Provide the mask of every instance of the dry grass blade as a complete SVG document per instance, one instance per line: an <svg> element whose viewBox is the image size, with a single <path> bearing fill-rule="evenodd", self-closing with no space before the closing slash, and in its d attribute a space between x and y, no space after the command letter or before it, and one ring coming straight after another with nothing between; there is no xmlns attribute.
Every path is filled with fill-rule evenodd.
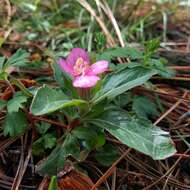
<svg viewBox="0 0 190 190"><path fill-rule="evenodd" d="M87 169L88 167L88 170L92 171L94 177L96 175L99 179L102 175L103 177L103 172L96 166L97 165L90 161L85 161L85 166L88 166ZM111 189L109 185L108 180L106 180L102 183L104 183L107 189L108 190L110 190Z"/></svg>
<svg viewBox="0 0 190 190"><path fill-rule="evenodd" d="M154 122L154 125L156 125L162 120L171 112L184 100L179 100L168 110L160 117ZM186 98L184 97L186 96L188 92L186 91L182 97L182 98Z"/></svg>
<svg viewBox="0 0 190 190"><path fill-rule="evenodd" d="M27 156L23 164L23 166L19 176L17 180L17 182L15 186L15 189L14 190L20 189L19 188L19 187L25 172L28 165L28 163L31 157L32 152L32 148L30 147L28 151Z"/></svg>
<svg viewBox="0 0 190 190"><path fill-rule="evenodd" d="M5 8L7 11L7 18L6 18L4 27L8 26L10 22L12 13L12 10L11 5L9 1L10 0L0 0L0 3L3 4L2 1L4 1L6 4Z"/></svg>
<svg viewBox="0 0 190 190"><path fill-rule="evenodd" d="M11 190L18 190L20 186L22 179L27 168L29 160L30 160L32 152L32 150L31 146L29 147L28 148L27 145L28 133L26 133L23 140L23 137L21 137L21 154L19 164L17 170L17 172L14 179ZM26 148L28 149L26 158L24 158L24 153L26 149Z"/></svg>
<svg viewBox="0 0 190 190"><path fill-rule="evenodd" d="M131 148L130 148L124 152L119 159L115 161L112 165L104 174L104 175L99 178L99 179L91 189L92 190L96 190L96 187L97 189L99 185L104 181L106 180L104 179L107 179L115 170L116 165L124 158L125 158L125 157L131 150Z"/></svg>
<svg viewBox="0 0 190 190"><path fill-rule="evenodd" d="M134 153L129 153L124 159L131 165L138 170L139 170L143 173L140 174L141 177L144 177L144 179L149 179L152 183L160 179L163 175L159 170L154 168L152 164L144 162L143 158L142 157L138 155L139 156L134 155ZM170 185L174 185L174 186L179 188L180 190L184 190L189 189L189 186L185 185L184 183L179 181L172 176L171 178L168 178L168 182ZM137 174L132 171L128 171L127 170L126 177L132 172L133 175L137 176L136 177L140 175L136 175L134 174ZM163 184L165 183L164 178L162 178L159 182ZM125 150L122 150L120 147L120 151L123 152L125 152ZM168 171L170 169L166 169L164 173ZM158 168L160 165L159 163ZM181 156L183 157L182 154Z"/></svg>
<svg viewBox="0 0 190 190"><path fill-rule="evenodd" d="M124 47L125 45L124 40L123 40L121 32L117 22L109 6L106 1L103 1L103 3L100 3L101 8L103 9L106 15L107 15L111 22L114 28L119 41L121 46Z"/></svg>
<svg viewBox="0 0 190 190"><path fill-rule="evenodd" d="M116 43L112 36L107 28L105 24L100 16L97 16L96 12L90 5L86 0L77 0L77 2L85 8L96 20L100 26L105 35L107 39L108 44L111 48L112 47L116 45Z"/></svg>
<svg viewBox="0 0 190 190"><path fill-rule="evenodd" d="M183 157L184 156L180 156L169 170L157 180L148 186L142 189L144 190L148 190L154 186L158 183L163 179L169 175L170 175L173 170L174 170L177 165L181 160ZM184 188L189 189L190 189L190 186L187 186ZM190 149L188 149L184 152L187 153Z"/></svg>
<svg viewBox="0 0 190 190"><path fill-rule="evenodd" d="M49 181L47 176L45 176L41 182L37 190L42 190L46 189Z"/></svg>
<svg viewBox="0 0 190 190"><path fill-rule="evenodd" d="M168 68L179 71L189 71L190 70L190 66L169 66Z"/></svg>
<svg viewBox="0 0 190 190"><path fill-rule="evenodd" d="M24 145L23 141L23 137L21 137L21 152L20 159L17 170L14 180L12 185L11 190L18 190L18 186L17 188L18 184L17 180L18 182L17 178L18 180L20 173L21 172L24 161L24 148L23 143Z"/></svg>
<svg viewBox="0 0 190 190"><path fill-rule="evenodd" d="M115 190L116 188L116 182L117 172L116 167L112 177L112 186L111 190Z"/></svg>
<svg viewBox="0 0 190 190"><path fill-rule="evenodd" d="M16 141L19 137L14 137L16 138L8 139L7 139L0 143L0 154L3 150L4 152L5 147L6 148L11 144Z"/></svg>
<svg viewBox="0 0 190 190"><path fill-rule="evenodd" d="M95 0L98 10L100 16L103 20L103 15L102 10L100 4L100 0Z"/></svg>

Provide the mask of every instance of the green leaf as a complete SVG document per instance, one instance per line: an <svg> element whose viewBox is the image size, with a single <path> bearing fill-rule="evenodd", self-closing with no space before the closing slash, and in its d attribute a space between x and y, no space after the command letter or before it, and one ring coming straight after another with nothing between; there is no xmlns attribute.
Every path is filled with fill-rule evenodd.
<svg viewBox="0 0 190 190"><path fill-rule="evenodd" d="M86 104L86 101L77 99L74 99L70 100L66 95L61 92L54 89L49 88L49 87L44 85L44 86L38 89L33 99L30 109L33 115L41 115L50 113L66 107L82 105L80 104Z"/></svg>
<svg viewBox="0 0 190 190"><path fill-rule="evenodd" d="M102 87L95 95L92 100L93 103L96 104L101 101L107 98L108 99L112 99L117 96L121 94L130 89L143 84L144 83L153 76L156 72L150 69L139 66L135 66L137 67L130 68L123 70L120 71L116 73L114 73L105 78L103 82Z"/></svg>
<svg viewBox="0 0 190 190"><path fill-rule="evenodd" d="M142 58L142 53L136 49L131 47L115 47L117 48L112 48L108 49L101 54L98 58L100 60L106 60L111 61L111 59L119 57L134 59L138 59Z"/></svg>
<svg viewBox="0 0 190 190"><path fill-rule="evenodd" d="M30 53L28 53L24 50L20 49L18 50L9 58L8 59L5 64L5 68L7 68L9 66L23 66L28 62L29 54Z"/></svg>
<svg viewBox="0 0 190 190"><path fill-rule="evenodd" d="M94 42L95 40L96 49L98 49L99 50L104 48L105 46L106 48L106 39L105 35L102 34L102 32L96 32L95 35Z"/></svg>
<svg viewBox="0 0 190 190"><path fill-rule="evenodd" d="M72 132L72 134L78 138L79 139L83 140L82 143L83 146L89 150L91 150L96 144L98 136L96 132L93 128L87 127L81 126L83 127L76 127Z"/></svg>
<svg viewBox="0 0 190 190"><path fill-rule="evenodd" d="M47 134L45 135L44 136L44 145L45 149L49 149L48 148L50 149L53 148L56 144L56 137L52 134Z"/></svg>
<svg viewBox="0 0 190 190"><path fill-rule="evenodd" d="M7 101L3 100L0 100L0 110L1 110L7 105Z"/></svg>
<svg viewBox="0 0 190 190"><path fill-rule="evenodd" d="M139 97L135 97L133 103L132 107L133 111L137 114L137 116L141 117L148 118L148 116L158 116L159 113L158 112L156 108L156 106L151 100L144 96L137 96Z"/></svg>
<svg viewBox="0 0 190 190"><path fill-rule="evenodd" d="M168 78L173 77L174 77L176 73L174 72L176 71L172 70L166 66L167 61L165 59L161 58L162 59L149 59L148 62L149 67L155 70L160 76Z"/></svg>
<svg viewBox="0 0 190 190"><path fill-rule="evenodd" d="M17 111L21 108L23 108L23 103L27 102L27 97L25 96L21 93L16 93L12 99L8 101L7 108L9 113L15 112L19 112Z"/></svg>
<svg viewBox="0 0 190 190"><path fill-rule="evenodd" d="M114 101L113 99L115 105L119 107L124 107L128 104L132 102L133 98L132 94L130 91L126 93L124 93L120 95L115 98L114 97Z"/></svg>
<svg viewBox="0 0 190 190"><path fill-rule="evenodd" d="M32 154L36 156L38 156L45 153L44 142L43 144L44 141L42 136L41 138L40 138L34 142L33 141L32 148Z"/></svg>
<svg viewBox="0 0 190 190"><path fill-rule="evenodd" d="M102 147L106 142L106 140L105 133L100 131L98 134L96 145L96 148Z"/></svg>
<svg viewBox="0 0 190 190"><path fill-rule="evenodd" d="M70 134L69 133L63 143L57 146L47 158L44 162L39 165L38 164L37 171L42 175L46 175L51 176L56 175L59 171L63 169L66 159L68 156L72 156L76 159L78 159L80 156L80 150L79 145L76 138Z"/></svg>
<svg viewBox="0 0 190 190"><path fill-rule="evenodd" d="M5 72L0 72L0 80L6 80L8 76L9 75Z"/></svg>
<svg viewBox="0 0 190 190"><path fill-rule="evenodd" d="M92 148L97 148L103 146L105 144L106 138L105 140L105 135L102 129L96 127L97 126L92 126L88 126L76 127L76 128L72 130L72 134L77 138L81 140L80 141L84 148L86 148L88 151L94 149Z"/></svg>
<svg viewBox="0 0 190 190"><path fill-rule="evenodd" d="M4 42L5 42L5 38L4 37L0 37L0 46L1 48Z"/></svg>
<svg viewBox="0 0 190 190"><path fill-rule="evenodd" d="M28 126L27 118L26 117L25 113L21 112L23 111L19 111L17 112L7 113L3 126L4 134L5 136L9 134L11 137L24 133Z"/></svg>
<svg viewBox="0 0 190 190"><path fill-rule="evenodd" d="M56 81L59 85L60 87L64 89L65 87L65 83L64 76L62 70L58 64L56 63L54 64L52 64L52 68L54 72L54 77ZM70 83L71 83L71 79L70 79ZM68 81L69 79L69 78L67 79Z"/></svg>
<svg viewBox="0 0 190 190"><path fill-rule="evenodd" d="M145 45L146 46L145 49L145 53L147 53L151 54L151 55L155 53L155 51L159 48L160 42L159 38L155 38L153 39L152 39L146 42Z"/></svg>
<svg viewBox="0 0 190 190"><path fill-rule="evenodd" d="M105 111L105 107L106 109L109 102L105 101L102 102L98 103L92 106L90 110L85 117L87 116L89 118L94 118L104 113Z"/></svg>
<svg viewBox="0 0 190 190"><path fill-rule="evenodd" d="M52 125L46 122L42 122L44 121L41 122L37 124L36 123L37 131L41 134L45 134L47 131L51 126Z"/></svg>
<svg viewBox="0 0 190 190"><path fill-rule="evenodd" d="M34 155L39 155L45 152L46 149L50 149L54 147L56 144L56 139L55 135L51 134L45 134L45 135L41 137L33 143L32 147L32 151Z"/></svg>
<svg viewBox="0 0 190 190"><path fill-rule="evenodd" d="M58 185L56 176L52 176L48 189L49 190L58 190Z"/></svg>
<svg viewBox="0 0 190 190"><path fill-rule="evenodd" d="M124 144L141 152L150 156L154 159L157 160L164 159L168 157L173 155L176 151L174 144L171 139L168 132L166 132L155 126L147 120L128 116L126 111L122 110L112 110L114 111L109 111L102 116L101 118L92 120L90 122L102 128L104 128Z"/></svg>
<svg viewBox="0 0 190 190"><path fill-rule="evenodd" d="M105 145L96 151L98 152L95 153L95 157L98 162L104 166L108 166L107 167L109 166L115 161L119 158L119 152L117 148L117 147L114 146L110 144L107 144Z"/></svg>

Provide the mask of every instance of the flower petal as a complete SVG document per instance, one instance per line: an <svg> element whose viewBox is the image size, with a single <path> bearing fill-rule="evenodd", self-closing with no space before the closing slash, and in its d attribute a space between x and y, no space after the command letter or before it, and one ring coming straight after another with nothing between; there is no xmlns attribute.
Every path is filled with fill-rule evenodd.
<svg viewBox="0 0 190 190"><path fill-rule="evenodd" d="M74 74L74 72L72 66L67 63L65 59L60 59L58 62L62 69L63 70L67 73L68 73L73 76Z"/></svg>
<svg viewBox="0 0 190 190"><path fill-rule="evenodd" d="M99 80L101 79L97 76L90 76L86 75L84 76L80 76L75 78L73 82L73 86L76 87L83 88L87 88L95 86L98 80Z"/></svg>
<svg viewBox="0 0 190 190"><path fill-rule="evenodd" d="M73 48L68 56L66 60L68 64L74 66L75 62L76 64L77 59L81 57L83 60L89 64L90 62L89 56L88 54L84 49L80 48Z"/></svg>
<svg viewBox="0 0 190 190"><path fill-rule="evenodd" d="M105 72L108 68L108 61L102 60L100 61L99 61L91 65L88 72L86 73L89 75L95 75Z"/></svg>

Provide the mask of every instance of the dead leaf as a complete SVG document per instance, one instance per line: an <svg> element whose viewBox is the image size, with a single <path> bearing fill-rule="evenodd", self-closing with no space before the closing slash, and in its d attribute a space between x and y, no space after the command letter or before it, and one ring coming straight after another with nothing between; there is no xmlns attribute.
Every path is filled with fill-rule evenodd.
<svg viewBox="0 0 190 190"><path fill-rule="evenodd" d="M94 184L90 178L85 174L84 173L73 170L74 171L72 171L68 174L62 178L58 180L58 184L59 190L90 190L93 186Z"/></svg>

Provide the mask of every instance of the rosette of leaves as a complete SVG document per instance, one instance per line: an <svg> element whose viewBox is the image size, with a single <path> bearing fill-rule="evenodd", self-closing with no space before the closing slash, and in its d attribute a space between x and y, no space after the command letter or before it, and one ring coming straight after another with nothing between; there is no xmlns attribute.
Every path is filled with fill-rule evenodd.
<svg viewBox="0 0 190 190"><path fill-rule="evenodd" d="M126 110L124 105L117 102L117 99L128 97L124 95L132 89L140 85L144 85L151 77L159 72L155 66L148 63L147 59L152 59L150 55L146 56L137 50L132 48L120 48L108 49L98 56L101 60L103 57L111 62L119 57L126 59L130 58L131 64L123 64L119 65L111 64L112 72L104 75L102 80L94 88L90 89L90 96L86 99L81 98L78 94L76 89L72 86L71 78L65 73L61 71L58 64L53 64L54 77L59 87L52 87L48 85L44 85L36 89L30 104L30 112L34 117L43 116L48 117L60 122L64 128L61 128L61 136L55 133L55 128L47 126L47 130L38 133L45 136L51 136L51 143L44 137L40 137L40 140L35 141L34 150L39 154L38 148L40 145L40 151L47 156L37 167L37 171L42 175L47 175L52 176L56 175L63 169L65 164L69 160L83 161L91 151L95 151L95 157L97 161L106 166L110 165L118 156L117 147L107 144L106 139L106 133L110 134L125 145L143 153L151 157L156 160L164 159L174 154L176 150L168 132L164 131L157 126L155 126L149 121L147 117L141 117L143 106L138 106L135 103L135 109L129 106ZM15 133L7 132L7 126L12 127L10 124L15 117L12 116L12 119L5 119L4 133L14 137ZM15 107L10 110L21 112L25 101L21 97L19 106ZM5 102L2 102L2 107L6 108ZM137 108L141 111L136 114L135 111ZM144 59L146 59L146 64L142 64ZM46 141L51 144L46 147ZM159 60L157 60L157 64L162 64ZM42 126L38 125L38 130ZM47 147L48 151L44 151Z"/></svg>

